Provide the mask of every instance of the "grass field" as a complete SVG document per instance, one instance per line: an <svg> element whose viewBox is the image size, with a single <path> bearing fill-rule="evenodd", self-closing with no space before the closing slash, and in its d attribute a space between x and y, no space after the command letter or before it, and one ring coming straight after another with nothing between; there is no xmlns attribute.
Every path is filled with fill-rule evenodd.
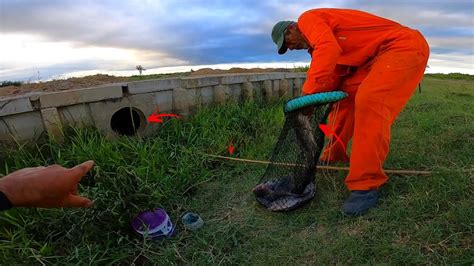
<svg viewBox="0 0 474 266"><path fill-rule="evenodd" d="M188 119L167 121L155 137L108 140L92 129L71 130L65 143L46 142L32 147L22 146L2 151L3 162L0 168L0 173L7 173L23 167L58 163L69 167L89 159L96 160L96 168L82 181L81 192L95 200L95 207L88 209L14 209L0 213L0 265L37 264L200 264L251 264L264 265L287 264L461 264L470 265L474 263L474 199L473 172L460 172L474 167L474 82L470 80L453 80L428 77L424 79L422 94L416 92L393 126L391 151L385 165L386 169L411 169L436 171L430 176L392 176L383 190L380 206L362 217L350 218L341 214L340 207L348 193L343 184L345 172L320 172L317 178L318 189L316 199L298 210L288 213L271 213L259 207L250 191L264 171L262 166L213 160L203 153L228 155L226 147L231 140L236 148L235 157L265 160L274 145L283 121L282 102L232 104L204 109ZM130 220L138 211L154 207L164 207L177 225L177 235L160 243L142 239L131 231ZM195 232L185 231L178 218L186 211L198 212L203 218L206 226Z"/></svg>

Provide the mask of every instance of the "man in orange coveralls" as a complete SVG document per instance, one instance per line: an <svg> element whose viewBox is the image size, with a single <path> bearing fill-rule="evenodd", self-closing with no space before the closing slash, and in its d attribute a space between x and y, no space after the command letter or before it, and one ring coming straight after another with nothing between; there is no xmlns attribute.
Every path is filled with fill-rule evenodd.
<svg viewBox="0 0 474 266"><path fill-rule="evenodd" d="M345 182L351 193L343 205L343 212L349 215L358 215L366 213L370 208L375 207L378 201L380 187L386 183L388 179L382 168L389 150L391 125L410 98L423 76L429 55L429 46L421 34L417 31L390 20L357 10L324 8L306 11L299 17L297 22L289 21L280 21L273 27L272 38L277 46L279 54L284 54L288 49L293 50L307 49L313 58L302 91L304 95L337 90L344 90L349 96L334 106L329 117L329 125L334 125L332 131L341 138L344 147L336 141L325 148L320 160L330 162L350 162L350 170ZM350 160L344 149L351 137L353 140Z"/></svg>

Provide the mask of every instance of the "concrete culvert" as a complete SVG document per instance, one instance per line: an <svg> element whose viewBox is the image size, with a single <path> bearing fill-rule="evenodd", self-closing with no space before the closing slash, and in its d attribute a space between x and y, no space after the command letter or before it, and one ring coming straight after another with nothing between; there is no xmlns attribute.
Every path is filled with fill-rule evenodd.
<svg viewBox="0 0 474 266"><path fill-rule="evenodd" d="M144 128L146 124L145 117L142 111L138 109L131 107L124 107L115 112L112 116L111 121L111 127L113 131L120 135L133 136L135 135Z"/></svg>

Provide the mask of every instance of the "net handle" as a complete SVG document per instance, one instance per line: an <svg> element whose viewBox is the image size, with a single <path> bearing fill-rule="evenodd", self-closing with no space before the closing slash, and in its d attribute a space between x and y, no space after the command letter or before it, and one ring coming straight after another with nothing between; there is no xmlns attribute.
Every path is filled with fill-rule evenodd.
<svg viewBox="0 0 474 266"><path fill-rule="evenodd" d="M341 91L333 91L327 92L318 93L302 96L290 100L285 104L284 113L290 112L307 106L336 102L347 97L348 93Z"/></svg>

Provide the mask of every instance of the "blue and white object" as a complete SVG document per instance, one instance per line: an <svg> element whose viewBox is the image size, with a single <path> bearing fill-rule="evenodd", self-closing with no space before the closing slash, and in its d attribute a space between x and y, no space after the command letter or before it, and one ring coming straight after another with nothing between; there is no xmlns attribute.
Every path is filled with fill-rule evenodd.
<svg viewBox="0 0 474 266"><path fill-rule="evenodd" d="M190 212L187 213L182 216L182 221L186 229L192 230L192 231L196 230L200 228L204 225L204 222L200 216L194 213Z"/></svg>

